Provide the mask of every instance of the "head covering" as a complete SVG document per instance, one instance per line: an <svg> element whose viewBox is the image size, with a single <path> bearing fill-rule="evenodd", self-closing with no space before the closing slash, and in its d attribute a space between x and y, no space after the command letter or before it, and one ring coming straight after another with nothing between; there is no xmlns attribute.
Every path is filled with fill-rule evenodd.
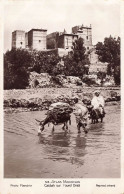
<svg viewBox="0 0 124 194"><path fill-rule="evenodd" d="M100 94L100 90L96 90L95 89L94 94Z"/></svg>

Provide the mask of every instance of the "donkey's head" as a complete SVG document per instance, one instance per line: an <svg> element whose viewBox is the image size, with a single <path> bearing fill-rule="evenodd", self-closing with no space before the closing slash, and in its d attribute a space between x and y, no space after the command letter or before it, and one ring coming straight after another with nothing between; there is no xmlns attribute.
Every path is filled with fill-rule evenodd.
<svg viewBox="0 0 124 194"><path fill-rule="evenodd" d="M40 120L35 119L38 123L39 127L38 128L38 134L41 133L44 129L44 124L43 123L45 122L41 121L38 121Z"/></svg>
<svg viewBox="0 0 124 194"><path fill-rule="evenodd" d="M43 123L45 122L41 121L40 120L39 126L41 133L44 129L44 124Z"/></svg>

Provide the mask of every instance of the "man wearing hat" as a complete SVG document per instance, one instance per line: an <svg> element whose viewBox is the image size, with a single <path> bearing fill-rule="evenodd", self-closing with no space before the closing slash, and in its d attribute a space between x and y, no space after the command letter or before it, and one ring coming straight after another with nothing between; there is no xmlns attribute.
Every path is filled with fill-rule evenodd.
<svg viewBox="0 0 124 194"><path fill-rule="evenodd" d="M105 102L103 96L100 95L100 91L96 90L94 93L94 96L91 102L92 107L93 105L94 111L95 109L97 113L98 111L102 114L105 114L104 108Z"/></svg>

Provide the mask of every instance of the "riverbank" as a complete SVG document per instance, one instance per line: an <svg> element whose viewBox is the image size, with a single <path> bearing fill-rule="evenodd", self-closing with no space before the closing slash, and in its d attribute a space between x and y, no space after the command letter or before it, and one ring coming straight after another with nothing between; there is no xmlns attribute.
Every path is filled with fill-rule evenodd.
<svg viewBox="0 0 124 194"><path fill-rule="evenodd" d="M89 103L93 96L93 92L96 90L100 90L105 99L106 105L116 105L121 102L120 101L120 88L118 87L78 87L72 88L45 88L35 89L15 90L5 90L4 93L4 108L5 112L22 111L32 111L43 110L47 110L50 104L56 102L61 101L66 102L72 105L74 97L77 96L82 99L88 101Z"/></svg>

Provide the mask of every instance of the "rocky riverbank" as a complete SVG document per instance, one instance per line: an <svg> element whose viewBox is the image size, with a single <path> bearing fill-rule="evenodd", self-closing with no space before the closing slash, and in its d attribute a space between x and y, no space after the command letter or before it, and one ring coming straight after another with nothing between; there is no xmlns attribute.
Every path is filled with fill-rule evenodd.
<svg viewBox="0 0 124 194"><path fill-rule="evenodd" d="M5 90L4 93L4 108L5 112L29 111L46 110L47 110L50 104L56 102L60 101L70 103L68 104L73 104L73 100L75 96L77 96L82 99L90 103L91 98L92 100L94 90L98 89L101 90L101 94L103 95L105 99L106 105L114 105L120 103L120 88L115 87L113 88L103 87L105 88L85 87L86 88L80 87L76 87L74 88L46 88L36 89L16 90Z"/></svg>

